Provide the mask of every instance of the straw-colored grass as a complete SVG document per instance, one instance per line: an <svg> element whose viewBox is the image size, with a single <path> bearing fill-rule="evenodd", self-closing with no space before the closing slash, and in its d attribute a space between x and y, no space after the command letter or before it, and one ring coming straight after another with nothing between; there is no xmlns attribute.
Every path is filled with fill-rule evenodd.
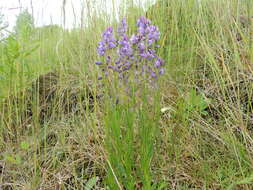
<svg viewBox="0 0 253 190"><path fill-rule="evenodd" d="M114 89L118 94L110 94L114 86L106 83L102 84L97 79L99 71L94 62L98 59L96 48L102 32L108 25L116 26L118 21L105 14L98 6L95 12L91 7L87 25L71 30L67 30L57 26L34 28L26 40L14 34L0 42L1 53L0 58L0 189L44 190L63 189L125 189L129 190L140 189L146 190L157 189L242 189L249 190L253 189L253 65L252 26L253 4L251 0L242 1L238 0L160 0L146 11L130 2L122 1L121 9L127 18L130 32L134 32L136 19L142 15L148 17L161 31L159 56L165 60L166 72L159 80L160 88L152 91L143 87L136 96L129 97L126 102L115 103L113 96L121 96L121 91ZM117 18L119 10L113 10L113 18Z"/></svg>

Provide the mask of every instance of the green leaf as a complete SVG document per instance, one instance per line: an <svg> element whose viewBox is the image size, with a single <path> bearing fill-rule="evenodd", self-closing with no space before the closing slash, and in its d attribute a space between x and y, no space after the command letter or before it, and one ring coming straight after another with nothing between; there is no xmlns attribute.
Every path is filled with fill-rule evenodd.
<svg viewBox="0 0 253 190"><path fill-rule="evenodd" d="M29 148L29 144L27 142L23 141L22 141L20 145L21 147L21 149L26 150Z"/></svg>

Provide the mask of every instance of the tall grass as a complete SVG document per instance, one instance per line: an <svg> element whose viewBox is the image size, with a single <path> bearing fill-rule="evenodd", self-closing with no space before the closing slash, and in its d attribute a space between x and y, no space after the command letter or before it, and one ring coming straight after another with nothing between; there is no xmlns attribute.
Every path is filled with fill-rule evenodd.
<svg viewBox="0 0 253 190"><path fill-rule="evenodd" d="M34 29L30 39L26 40L19 38L14 34L0 43L0 174L0 189L130 189L252 189L253 124L252 47L252 21L251 21L253 2L236 0L179 0L162 0L157 2L146 11L142 7L136 6L130 2L122 1L121 9L117 10L114 5L113 15L108 15L98 8L94 10L89 2L90 12L87 25L72 30L68 30L57 26L51 26ZM135 96L127 97L117 87L117 80L112 83L102 83L96 79L100 73L94 63L98 58L96 48L102 32L109 25L116 26L120 17L126 16L130 31L134 32L136 19L145 14L161 31L159 55L166 61L166 71L159 81L159 89L152 90L144 86L136 91ZM123 100L116 103L118 96Z"/></svg>

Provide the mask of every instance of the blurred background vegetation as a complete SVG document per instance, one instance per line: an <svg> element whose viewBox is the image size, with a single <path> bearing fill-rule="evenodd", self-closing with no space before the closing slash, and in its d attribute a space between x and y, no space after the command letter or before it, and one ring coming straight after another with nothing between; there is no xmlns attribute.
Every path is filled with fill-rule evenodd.
<svg viewBox="0 0 253 190"><path fill-rule="evenodd" d="M253 186L253 88L252 78L253 70L252 22L253 2L249 0L242 1L238 0L160 0L146 10L130 1L123 1L119 15L112 18L102 10L99 14L91 11L86 25L79 28L69 29L57 25L35 26L33 16L26 10L20 12L13 31L1 38L0 45L0 189L21 189L25 190L40 189L145 189L242 189L251 190ZM128 104L116 105L109 100L100 96L105 92L108 86L103 86L97 81L98 69L94 63L98 59L96 48L102 32L109 25L116 26L119 21L116 17L127 18L130 34L135 31L136 19L143 14L159 27L161 34L159 55L166 61L166 74L161 77L159 90L153 94L156 101L149 101L146 96L151 96L143 91L142 97L133 97ZM6 30L2 15L0 19L0 37ZM144 102L139 108L136 101Z"/></svg>

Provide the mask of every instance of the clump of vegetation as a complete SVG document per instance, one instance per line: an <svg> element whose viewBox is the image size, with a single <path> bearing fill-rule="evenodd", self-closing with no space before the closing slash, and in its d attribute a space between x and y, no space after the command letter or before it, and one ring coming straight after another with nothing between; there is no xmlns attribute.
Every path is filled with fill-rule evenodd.
<svg viewBox="0 0 253 190"><path fill-rule="evenodd" d="M119 24L117 19L106 19L107 15L101 13L99 19L90 13L89 22L86 27L67 30L57 26L36 27L30 14L25 10L17 20L15 31L0 41L0 153L0 189L128 189L151 189L252 189L253 137L253 90L252 75L253 71L252 48L252 1L225 0L203 1L187 0L159 0L147 10L130 3L122 2L122 8L126 14L120 16L124 18ZM117 33L112 32L117 26Z"/></svg>

